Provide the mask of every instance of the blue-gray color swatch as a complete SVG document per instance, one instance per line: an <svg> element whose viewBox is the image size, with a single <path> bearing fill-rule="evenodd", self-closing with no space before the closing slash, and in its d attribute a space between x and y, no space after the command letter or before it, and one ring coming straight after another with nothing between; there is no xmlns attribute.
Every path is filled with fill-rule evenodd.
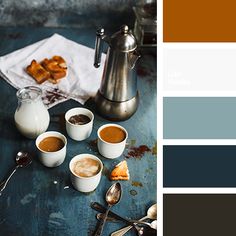
<svg viewBox="0 0 236 236"><path fill-rule="evenodd" d="M164 97L163 108L163 133L164 139L236 139L236 97Z"/></svg>

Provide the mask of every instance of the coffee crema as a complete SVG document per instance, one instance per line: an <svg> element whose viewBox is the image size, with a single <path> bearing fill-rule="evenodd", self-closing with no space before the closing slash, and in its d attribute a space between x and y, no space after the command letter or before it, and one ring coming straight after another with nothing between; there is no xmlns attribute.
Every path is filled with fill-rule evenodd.
<svg viewBox="0 0 236 236"><path fill-rule="evenodd" d="M100 134L101 139L105 141L105 142L112 143L119 143L126 139L126 134L124 130L118 127L114 126L109 126L102 129L99 134Z"/></svg>
<svg viewBox="0 0 236 236"><path fill-rule="evenodd" d="M87 116L82 114L77 114L79 115L74 115L70 117L68 121L73 124L78 125L83 125L88 123L92 120Z"/></svg>
<svg viewBox="0 0 236 236"><path fill-rule="evenodd" d="M40 142L38 146L40 149L46 152L54 152L58 151L63 148L65 144L64 144L63 140L59 138L54 136L50 136L45 138L41 141Z"/></svg>
<svg viewBox="0 0 236 236"><path fill-rule="evenodd" d="M89 157L85 157L81 159L76 161L74 164L73 171L75 175L82 177L90 177L94 176L99 173L99 172L101 168L100 163L96 160Z"/></svg>

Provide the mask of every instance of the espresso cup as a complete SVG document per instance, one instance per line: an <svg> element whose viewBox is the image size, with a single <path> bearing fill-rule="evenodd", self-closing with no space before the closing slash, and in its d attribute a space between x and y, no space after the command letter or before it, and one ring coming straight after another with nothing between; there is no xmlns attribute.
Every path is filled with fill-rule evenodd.
<svg viewBox="0 0 236 236"><path fill-rule="evenodd" d="M66 156L66 151L67 141L66 137L62 134L58 132L54 131L48 131L38 136L35 142L38 152L39 159L44 166L49 167L56 167L62 164ZM53 140L62 142L61 143L61 149L58 145L55 150L48 150L47 147L54 147L56 143L53 143ZM46 142L45 139L49 140L45 149L41 142Z"/></svg>
<svg viewBox="0 0 236 236"><path fill-rule="evenodd" d="M91 192L95 190L100 182L103 165L100 159L97 157L91 154L80 154L74 157L73 157L69 164L70 174L72 184L75 189L81 192L87 193L85 192ZM74 168L75 168L77 162L87 158L89 158L98 162L100 167L99 171L97 172L93 175L88 177L89 176L81 176L77 173L76 173ZM84 171L86 174L86 169Z"/></svg>
<svg viewBox="0 0 236 236"><path fill-rule="evenodd" d="M125 129L125 128L119 125L115 124L105 124L99 128L97 132L98 140L97 144L99 152L101 155L109 159L113 159L118 157L121 156L124 150L126 145L126 141L128 137L128 133ZM110 130L107 135L105 134L103 138L103 130L105 133L105 129L109 127L113 127L117 128L113 130ZM116 137L116 129L117 129L119 133L120 131L123 132L119 140L119 137ZM109 140L109 136L110 138L112 140Z"/></svg>
<svg viewBox="0 0 236 236"><path fill-rule="evenodd" d="M90 135L92 131L93 125L94 116L92 112L89 110L88 109L79 107L80 108L74 108L67 111L65 115L66 125L66 129L68 136L72 139L77 141L81 141L87 139ZM88 123L84 124L74 124L69 121L70 118L76 115L83 115L87 116L90 120Z"/></svg>

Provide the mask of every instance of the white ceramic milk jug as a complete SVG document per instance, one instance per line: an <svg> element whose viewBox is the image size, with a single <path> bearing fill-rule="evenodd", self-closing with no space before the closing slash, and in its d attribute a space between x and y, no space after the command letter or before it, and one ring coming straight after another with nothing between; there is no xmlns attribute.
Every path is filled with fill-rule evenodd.
<svg viewBox="0 0 236 236"><path fill-rule="evenodd" d="M17 95L16 93L18 100L18 106L15 112L15 116L14 116L17 129L21 132L21 134L28 138L34 139L35 138L40 134L46 131L48 127L50 118L49 115L47 108L46 108L41 99L42 91L39 87L29 86L18 90Z"/></svg>

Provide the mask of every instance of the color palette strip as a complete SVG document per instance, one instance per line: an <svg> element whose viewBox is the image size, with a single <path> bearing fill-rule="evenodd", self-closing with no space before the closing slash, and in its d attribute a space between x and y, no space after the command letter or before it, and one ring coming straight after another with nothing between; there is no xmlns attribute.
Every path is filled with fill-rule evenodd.
<svg viewBox="0 0 236 236"><path fill-rule="evenodd" d="M236 97L165 97L163 103L163 121L164 125L163 134L165 139L236 139Z"/></svg>
<svg viewBox="0 0 236 236"><path fill-rule="evenodd" d="M235 29L236 16L235 12L236 6L236 2L233 0L218 1L212 0L195 0L191 1L187 0L163 0L163 38L164 42L236 42L236 27Z"/></svg>
<svg viewBox="0 0 236 236"><path fill-rule="evenodd" d="M194 91L236 91L236 71L235 67L236 63L236 44L231 44L225 45L224 43L224 47L217 49L214 44L212 47L206 48L199 44L197 48L193 48L193 45L188 45L187 48L180 44L178 48L164 48L164 75L163 82L165 91L187 91L185 92Z"/></svg>
<svg viewBox="0 0 236 236"><path fill-rule="evenodd" d="M196 146L192 145L186 146L164 146L163 151L163 183L164 187L236 187L236 173L235 169L236 163L236 146Z"/></svg>
<svg viewBox="0 0 236 236"><path fill-rule="evenodd" d="M224 236L236 235L235 221L236 203L236 195L218 194L213 195L211 194L168 194L164 196L164 203L163 207L164 215L164 225L163 232L164 230L164 236L219 236L226 235Z"/></svg>

